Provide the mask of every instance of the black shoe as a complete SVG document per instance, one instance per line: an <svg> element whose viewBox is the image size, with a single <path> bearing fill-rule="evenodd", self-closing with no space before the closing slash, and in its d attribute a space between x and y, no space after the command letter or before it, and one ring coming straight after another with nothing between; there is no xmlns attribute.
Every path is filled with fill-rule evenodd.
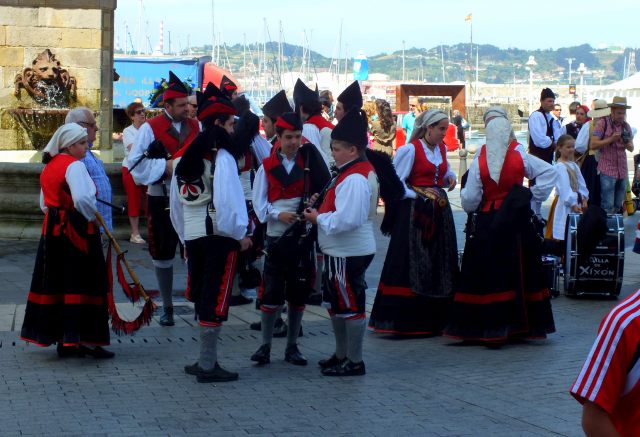
<svg viewBox="0 0 640 437"><path fill-rule="evenodd" d="M320 292L312 292L308 297L306 301L307 304L312 305L318 306L321 305L322 301L322 293Z"/></svg>
<svg viewBox="0 0 640 437"><path fill-rule="evenodd" d="M162 326L174 326L175 324L173 314L174 310L173 307L165 307L164 310L163 314L160 319L159 324Z"/></svg>
<svg viewBox="0 0 640 437"><path fill-rule="evenodd" d="M256 331L261 331L261 321L257 321L250 324L250 329Z"/></svg>
<svg viewBox="0 0 640 437"><path fill-rule="evenodd" d="M274 325L273 337L278 338L282 338L287 336L288 326L281 317L276 320L276 321Z"/></svg>
<svg viewBox="0 0 640 437"><path fill-rule="evenodd" d="M323 369L333 367L337 365L341 365L345 363L347 359L346 357L342 359L337 358L337 357L334 352L330 358L321 360L317 364Z"/></svg>
<svg viewBox="0 0 640 437"><path fill-rule="evenodd" d="M271 344L264 344L251 356L251 360L256 362L259 364L266 364L270 363L270 358Z"/></svg>
<svg viewBox="0 0 640 437"><path fill-rule="evenodd" d="M234 381L238 379L239 376L237 372L231 372L224 369L216 362L214 368L210 370L204 370L199 367L199 372L196 376L199 383L222 382Z"/></svg>
<svg viewBox="0 0 640 437"><path fill-rule="evenodd" d="M302 366L306 366L308 362L305 356L301 354L301 353L296 345L287 346L285 353L285 361L286 361L292 364Z"/></svg>
<svg viewBox="0 0 640 437"><path fill-rule="evenodd" d="M327 376L335 376L339 377L346 376L356 376L365 375L366 371L364 362L354 363L350 360L346 360L343 364L340 364L332 367L326 368L321 371L322 375Z"/></svg>
<svg viewBox="0 0 640 437"><path fill-rule="evenodd" d="M77 357L83 357L87 355L97 359L109 359L114 357L115 353L107 350L99 346L92 348L82 345L77 348Z"/></svg>
<svg viewBox="0 0 640 437"><path fill-rule="evenodd" d="M64 346L63 343L58 343L56 349L58 356L61 358L79 357L80 356L79 352L79 348L75 346Z"/></svg>
<svg viewBox="0 0 640 437"><path fill-rule="evenodd" d="M248 298L240 294L240 295L235 296L231 296L229 300L229 306L238 306L248 304L253 302L253 298Z"/></svg>
<svg viewBox="0 0 640 437"><path fill-rule="evenodd" d="M185 373L190 375L197 376L202 370L200 367L198 362L194 362L196 363L189 365L185 365L184 368Z"/></svg>

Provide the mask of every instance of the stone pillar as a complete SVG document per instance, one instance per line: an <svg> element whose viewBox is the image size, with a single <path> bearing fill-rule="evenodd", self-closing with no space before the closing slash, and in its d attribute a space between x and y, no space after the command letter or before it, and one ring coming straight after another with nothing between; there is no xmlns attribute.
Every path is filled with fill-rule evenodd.
<svg viewBox="0 0 640 437"><path fill-rule="evenodd" d="M39 53L49 48L63 68L77 80L77 102L71 102L71 106L86 106L96 112L99 131L96 146L104 151L111 149L114 28L114 12L118 0L0 0L0 151L25 150L22 162L33 161L35 153L28 139L3 109L22 107L29 107L33 101L23 89L21 100L14 97L14 78L32 63ZM12 153L10 159L16 159L16 153Z"/></svg>

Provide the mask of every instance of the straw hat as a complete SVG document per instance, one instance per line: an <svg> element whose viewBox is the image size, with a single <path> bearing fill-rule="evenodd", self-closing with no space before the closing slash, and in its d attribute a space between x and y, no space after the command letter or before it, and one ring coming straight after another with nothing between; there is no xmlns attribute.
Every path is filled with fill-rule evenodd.
<svg viewBox="0 0 640 437"><path fill-rule="evenodd" d="M608 104L607 104L606 100L602 99L596 99L593 103L594 109L590 110L587 114L588 117L595 118L602 117L610 115L611 111Z"/></svg>
<svg viewBox="0 0 640 437"><path fill-rule="evenodd" d="M627 105L627 101L626 97L614 96L611 104L607 105L610 107L629 109L632 107Z"/></svg>

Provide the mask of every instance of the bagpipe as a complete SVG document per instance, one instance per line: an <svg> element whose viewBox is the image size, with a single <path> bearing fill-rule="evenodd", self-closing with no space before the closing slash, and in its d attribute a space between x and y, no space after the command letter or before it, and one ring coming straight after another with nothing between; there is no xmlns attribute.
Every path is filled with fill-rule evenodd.
<svg viewBox="0 0 640 437"><path fill-rule="evenodd" d="M433 188L427 187L418 187L407 184L408 188L414 191L418 196L424 200L433 202L437 204L441 208L445 207L449 203L447 197L442 195L441 191Z"/></svg>
<svg viewBox="0 0 640 437"><path fill-rule="evenodd" d="M303 155L304 165L304 184L303 195L296 211L297 219L283 233L263 250L263 254L267 257L283 257L297 254L299 259L312 252L313 245L317 239L317 226L304 221L303 212L307 207L315 208L319 207L326 192L334 179L327 168L323 158L313 144L305 143L300 148L299 153ZM317 199L309 205L311 193L320 193Z"/></svg>
<svg viewBox="0 0 640 437"><path fill-rule="evenodd" d="M164 145L161 141L156 139L150 143L145 151L132 166L129 170L131 173L145 158L154 159L164 159L169 160L172 156L167 150Z"/></svg>

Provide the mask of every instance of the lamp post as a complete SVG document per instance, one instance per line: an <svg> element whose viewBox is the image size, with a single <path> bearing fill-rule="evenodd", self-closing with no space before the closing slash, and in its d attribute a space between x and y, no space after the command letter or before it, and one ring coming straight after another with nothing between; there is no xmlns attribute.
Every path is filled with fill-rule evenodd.
<svg viewBox="0 0 640 437"><path fill-rule="evenodd" d="M587 70L584 64L585 63L580 63L578 69L576 70L580 75L580 94L581 92L580 101L582 103L584 103L584 75Z"/></svg>
<svg viewBox="0 0 640 437"><path fill-rule="evenodd" d="M526 67L529 71L529 112L530 113L532 112L533 104L533 69L537 64L533 55L531 55L526 63L525 62Z"/></svg>
<svg viewBox="0 0 640 437"><path fill-rule="evenodd" d="M568 61L569 67L569 71L568 80L570 86L572 82L572 62L576 59L574 58L564 58Z"/></svg>

